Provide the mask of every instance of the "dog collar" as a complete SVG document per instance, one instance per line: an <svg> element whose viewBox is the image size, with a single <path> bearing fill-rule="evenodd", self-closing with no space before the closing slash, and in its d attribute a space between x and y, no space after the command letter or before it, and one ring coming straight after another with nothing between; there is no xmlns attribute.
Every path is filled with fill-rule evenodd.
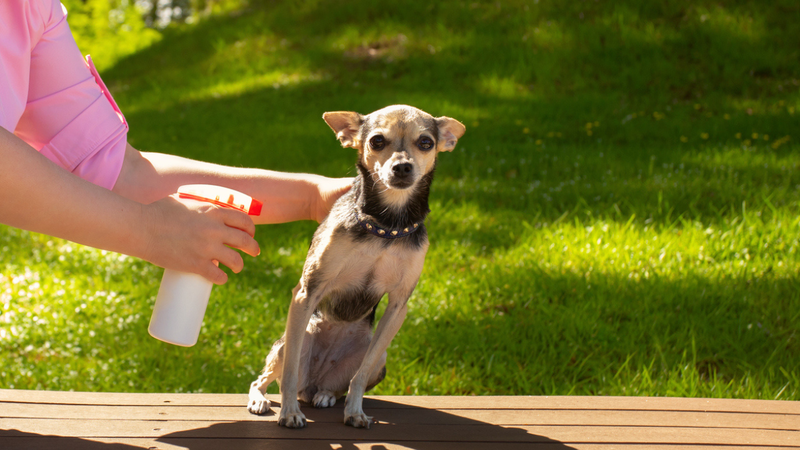
<svg viewBox="0 0 800 450"><path fill-rule="evenodd" d="M418 230L422 224L422 222L415 223L410 226L400 229L395 230L381 227L370 221L364 218L359 214L358 210L354 210L356 220L361 227L370 233L376 236L387 239L394 239L407 236L412 234Z"/></svg>

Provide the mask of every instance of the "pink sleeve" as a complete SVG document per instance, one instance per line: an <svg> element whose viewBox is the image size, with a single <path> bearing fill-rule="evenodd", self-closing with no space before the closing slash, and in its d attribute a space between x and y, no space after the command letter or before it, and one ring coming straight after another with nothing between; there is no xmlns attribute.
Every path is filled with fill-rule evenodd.
<svg viewBox="0 0 800 450"><path fill-rule="evenodd" d="M77 47L67 24L65 11L57 0L31 0L49 5L49 14L43 13L45 29L30 51L30 81L25 109L15 129L16 134L51 160L82 178L109 189L113 188L121 170L127 141L127 122L100 78L90 59L84 60Z"/></svg>

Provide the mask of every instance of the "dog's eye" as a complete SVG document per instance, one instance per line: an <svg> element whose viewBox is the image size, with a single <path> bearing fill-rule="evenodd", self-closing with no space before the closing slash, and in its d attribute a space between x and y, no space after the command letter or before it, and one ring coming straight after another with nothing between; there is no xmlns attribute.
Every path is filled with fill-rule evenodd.
<svg viewBox="0 0 800 450"><path fill-rule="evenodd" d="M430 137L424 136L419 139L418 143L418 147L423 150L430 150L432 149L434 145L433 141Z"/></svg>
<svg viewBox="0 0 800 450"><path fill-rule="evenodd" d="M376 135L371 138L370 138L369 142L371 149L376 150L381 150L384 148L385 144L385 138L381 135Z"/></svg>

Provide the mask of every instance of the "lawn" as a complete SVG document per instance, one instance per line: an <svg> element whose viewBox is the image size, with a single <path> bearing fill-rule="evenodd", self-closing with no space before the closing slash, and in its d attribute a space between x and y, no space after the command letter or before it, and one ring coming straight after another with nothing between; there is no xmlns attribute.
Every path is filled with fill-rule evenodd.
<svg viewBox="0 0 800 450"><path fill-rule="evenodd" d="M458 118L468 129L454 152L440 156L431 198L430 249L422 279L411 300L409 316L389 350L387 378L372 392L381 394L646 395L800 400L800 91L800 6L794 1L605 1L385 2L320 0L221 2L191 23L156 30L123 24L92 35L88 11L72 0L70 18L84 53L91 53L130 124L129 140L135 147L232 165L339 176L353 175L354 151L341 148L320 115L331 110L371 111L393 103L412 104L433 114ZM315 224L303 222L257 228L262 253L226 284L214 288L198 345L185 349L158 342L146 333L162 270L142 261L0 226L0 388L144 392L244 392L259 373L271 343L282 334L292 287L296 284Z"/></svg>

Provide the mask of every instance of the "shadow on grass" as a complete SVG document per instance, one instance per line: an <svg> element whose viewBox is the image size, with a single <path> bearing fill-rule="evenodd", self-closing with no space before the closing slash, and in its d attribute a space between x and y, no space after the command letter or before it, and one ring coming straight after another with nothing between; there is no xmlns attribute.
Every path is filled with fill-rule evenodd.
<svg viewBox="0 0 800 450"><path fill-rule="evenodd" d="M319 76L270 87L258 86L229 95L223 86L205 98L188 100L164 91L165 103L137 109L128 115L131 141L139 148L228 164L338 176L353 175L354 150L341 149L320 117L327 110L356 110L366 113L392 103L410 103L436 115L448 114L466 123L468 131L453 155L443 155L432 199L457 204L473 202L488 213L495 211L551 222L571 210L627 221L633 214L668 224L680 217L713 221L744 204L757 205L774 190L800 184L794 153L765 168L764 155L782 155L770 150L768 143L735 153L740 163L730 175L724 161L705 165L703 157L718 154L722 146L737 148L736 133L748 136L754 131L776 137L796 133L796 120L791 114L767 108L747 115L741 106L762 95L791 99L798 94L793 79L800 71L794 46L785 45L798 30L780 28L781 15L797 15L800 11L783 3L767 9L755 2L740 2L724 9L713 2L657 4L628 1L614 5L543 5L526 9L523 5L409 3L398 5L268 2L254 1L248 9L234 15L209 18L192 27L169 31L161 42L120 62L108 74L112 87L132 84L139 94L173 89L183 91L254 78L271 70L306 71ZM626 123L626 117L642 109L646 114ZM600 122L589 137L585 124ZM218 62L219 54L244 54ZM419 17L430 17L433 23L420 26ZM667 119L653 118L653 109L667 115ZM685 134L693 139L684 146L678 139ZM698 138L705 131L712 135L707 142ZM123 109L127 90L119 93ZM783 202L781 193L772 202ZM722 112L733 114L723 121Z"/></svg>
<svg viewBox="0 0 800 450"><path fill-rule="evenodd" d="M399 68L384 79L383 85L400 84L413 90L414 84L403 84L415 75L446 74L438 84L477 82L485 73L514 78L523 93L542 88L566 101L577 91L608 90L634 101L636 97L695 99L706 93L719 92L736 97L757 97L765 88L772 93L773 81L789 81L798 74L797 52L792 43L800 39L791 18L800 16L800 9L786 1L768 6L752 0L724 6L712 1L656 3L630 0L608 4L507 4L447 2L435 3L410 1L379 5L364 0L343 5L334 1L296 2L252 0L247 8L226 16L215 16L192 27L166 31L164 40L118 63L120 72L135 76L145 75L153 65L168 71L200 65L220 49L244 38L274 33L294 53L302 52L310 56L301 60L333 73L335 82L357 76L384 78L378 69L394 66ZM359 47L334 53L332 43L342 39ZM395 42L392 33L406 33L407 41ZM393 52L391 46L405 46L405 51ZM253 54L249 60L256 63L262 54ZM343 52L352 58L342 59Z"/></svg>
<svg viewBox="0 0 800 450"><path fill-rule="evenodd" d="M800 16L800 8L783 3L769 7L753 1L724 7L713 1L658 3L631 1L602 4L538 5L447 2L443 3L407 2L379 5L364 1L345 4L329 1L301 3L278 1L252 1L250 7L235 14L209 18L192 27L166 31L164 40L119 62L107 75L123 83L132 81L156 89L162 79L174 80L177 72L190 87L194 77L244 78L272 70L304 68L321 75L315 97L294 99L308 100L317 107L370 110L391 102L386 98L411 97L423 108L443 103L476 109L482 121L529 119L532 134L543 134L567 122L579 129L589 120L615 113L619 119L644 107L662 109L673 103L701 103L704 109L685 114L688 119L699 119L714 106L744 112L743 101L767 96L796 97L799 68L795 43L800 37L790 18ZM221 53L239 53L238 46L248 51L229 61L236 70L219 67L212 60ZM624 143L639 142L642 136L637 128L616 139ZM659 130L675 127L646 127L647 135L661 137ZM277 103L281 109L298 105Z"/></svg>

